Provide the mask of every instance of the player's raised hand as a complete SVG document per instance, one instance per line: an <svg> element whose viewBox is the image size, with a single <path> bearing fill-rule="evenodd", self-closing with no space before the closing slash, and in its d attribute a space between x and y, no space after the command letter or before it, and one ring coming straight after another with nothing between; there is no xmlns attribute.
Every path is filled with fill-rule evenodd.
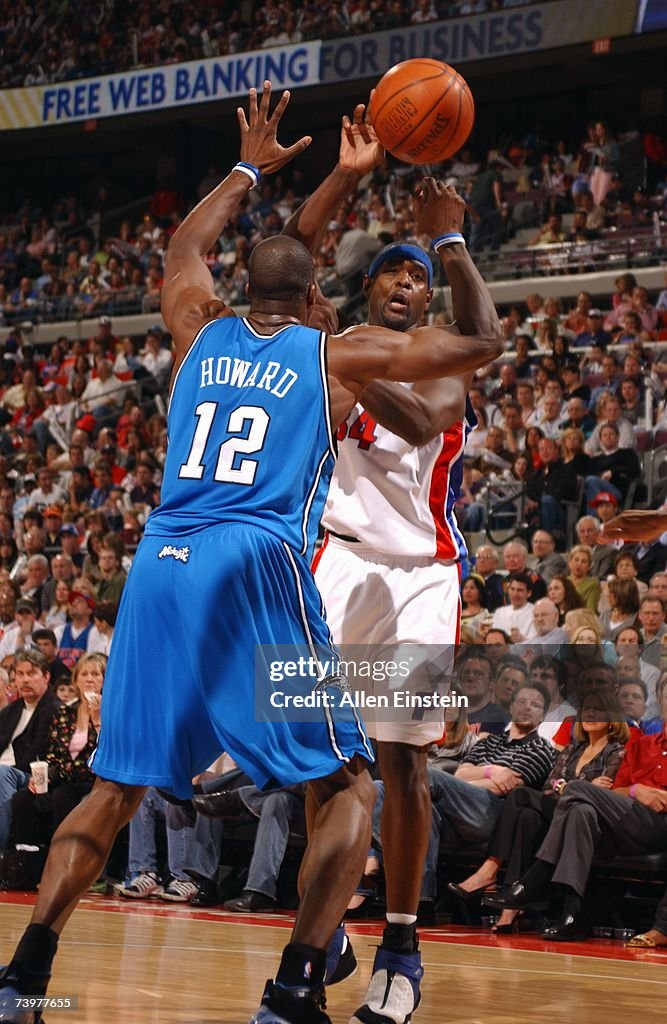
<svg viewBox="0 0 667 1024"><path fill-rule="evenodd" d="M449 232L461 232L464 218L465 202L454 189L431 177L426 177L416 187L413 199L417 235L429 235L433 238Z"/></svg>
<svg viewBox="0 0 667 1024"><path fill-rule="evenodd" d="M290 99L289 90L283 93L270 117L269 113L271 97L271 83L265 80L260 103L258 107L257 89L251 89L249 95L248 119L242 107L236 109L241 132L241 160L258 168L263 173L273 173L307 148L312 141L312 137L306 135L290 147L284 147L277 141L277 132L280 121Z"/></svg>
<svg viewBox="0 0 667 1024"><path fill-rule="evenodd" d="M667 529L667 512L663 511L643 510L626 510L603 525L600 535L600 542L605 543L617 540L623 540L627 542L656 541Z"/></svg>
<svg viewBox="0 0 667 1024"><path fill-rule="evenodd" d="M339 164L343 169L353 171L361 176L365 175L383 162L385 157L385 151L378 139L372 124L370 102L367 106L359 103L354 109L352 119L345 115L342 120L341 141L339 155Z"/></svg>

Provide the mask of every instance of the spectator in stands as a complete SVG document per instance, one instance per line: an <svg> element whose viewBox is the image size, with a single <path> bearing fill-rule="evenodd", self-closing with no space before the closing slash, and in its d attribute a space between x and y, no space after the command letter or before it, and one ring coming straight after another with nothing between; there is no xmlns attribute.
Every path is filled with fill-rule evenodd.
<svg viewBox="0 0 667 1024"><path fill-rule="evenodd" d="M495 703L509 713L514 696L520 687L526 685L528 678L528 669L525 663L521 658L510 655L504 655L497 664L492 696Z"/></svg>
<svg viewBox="0 0 667 1024"><path fill-rule="evenodd" d="M44 588L50 574L48 558L41 554L35 554L28 559L26 569L26 577L21 586L22 597L33 599L38 615L42 612L45 606Z"/></svg>
<svg viewBox="0 0 667 1024"><path fill-rule="evenodd" d="M600 401L600 413L597 424L591 436L586 443L585 450L589 455L597 455L601 453L602 449L600 434L603 427L610 423L614 425L619 432L618 447L623 448L633 448L635 444L634 433L632 426L628 421L622 418L622 407L618 398L614 395L609 395Z"/></svg>
<svg viewBox="0 0 667 1024"><path fill-rule="evenodd" d="M533 611L533 619L536 636L532 643L532 647L555 647L568 642L568 635L559 625L560 612L558 607L554 601L547 597L541 599L535 603Z"/></svg>
<svg viewBox="0 0 667 1024"><path fill-rule="evenodd" d="M454 775L429 767L429 779L432 793L434 825L426 867L437 854L439 845L454 848L488 841L509 793L522 786L539 787L543 786L555 759L555 752L548 742L538 735L537 729L547 711L548 693L538 684L526 684L517 689L512 703L510 729L500 735L492 735L474 745Z"/></svg>
<svg viewBox="0 0 667 1024"><path fill-rule="evenodd" d="M624 679L626 669L631 670L637 667L631 663L635 660L625 655L619 659L618 667L619 679L618 698L629 725L641 730L642 720L645 716L648 697L648 688L645 682L636 676Z"/></svg>
<svg viewBox="0 0 667 1024"><path fill-rule="evenodd" d="M88 766L88 761L97 746L106 659L97 653L83 657L76 666L71 681L77 695L76 703L68 706L61 705L53 716L45 759L49 766L48 772L49 788L47 793L37 794L31 780L26 788L19 790L12 799L13 827L16 843L40 847L48 846L55 831L67 815L92 789L94 774Z"/></svg>
<svg viewBox="0 0 667 1024"><path fill-rule="evenodd" d="M159 488L155 483L153 478L154 471L151 465L145 459L137 464L135 475L136 482L130 491L130 501L135 505L146 506L149 511L156 507L159 502Z"/></svg>
<svg viewBox="0 0 667 1024"><path fill-rule="evenodd" d="M491 894L501 868L506 863L504 885L498 894L500 898L525 874L547 833L560 799L570 782L578 780L607 789L611 787L624 757L629 730L623 718L623 711L616 696L594 693L585 698L576 716L572 741L558 756L541 790L524 786L513 789L506 798L487 847L487 857L481 866L458 887L450 884L449 888L468 899L475 894ZM520 911L504 909L496 930L508 931Z"/></svg>
<svg viewBox="0 0 667 1024"><path fill-rule="evenodd" d="M71 679L71 673L58 656L58 646L55 635L51 629L41 627L34 630L31 641L41 652L46 659L50 677L50 684L53 689L57 689L58 684L63 681L69 683Z"/></svg>
<svg viewBox="0 0 667 1024"><path fill-rule="evenodd" d="M618 513L618 502L615 496L606 490L598 494L591 504L599 519L602 527Z"/></svg>
<svg viewBox="0 0 667 1024"><path fill-rule="evenodd" d="M47 506L62 505L66 500L66 494L60 487L55 484L54 475L51 469L47 467L43 467L39 472L38 477L38 487L31 491L29 498L29 503L30 507L43 511Z"/></svg>
<svg viewBox="0 0 667 1024"><path fill-rule="evenodd" d="M485 586L483 578L473 573L462 580L461 587L462 609L461 616L462 620L475 634L480 623L486 620L490 614L484 603L485 599Z"/></svg>
<svg viewBox="0 0 667 1024"><path fill-rule="evenodd" d="M600 523L594 516L586 515L579 519L576 526L577 537L580 544L587 545L592 550L592 563L590 571L590 575L602 581L614 572L614 563L618 551L610 545L600 543ZM596 510L600 503L596 502Z"/></svg>
<svg viewBox="0 0 667 1024"><path fill-rule="evenodd" d="M614 561L614 571L616 576L620 579L634 581L637 587L641 599L648 593L648 585L638 578L639 568L639 561L634 551L625 548L618 552Z"/></svg>
<svg viewBox="0 0 667 1024"><path fill-rule="evenodd" d="M123 383L113 372L112 365L104 355L97 355L95 362L97 376L89 381L81 397L82 408L92 413L97 423L108 421L121 406L125 390Z"/></svg>
<svg viewBox="0 0 667 1024"><path fill-rule="evenodd" d="M589 308L586 317L582 330L577 331L574 343L576 347L587 348L597 346L605 350L611 341L611 336L603 327L604 318L601 310L597 308Z"/></svg>
<svg viewBox="0 0 667 1024"><path fill-rule="evenodd" d="M505 545L503 555L504 567L508 574L516 572L527 574L531 581L531 594L532 600L536 600L546 595L546 584L540 575L533 569L528 566L528 559L529 555L527 546L522 541L514 540Z"/></svg>
<svg viewBox="0 0 667 1024"><path fill-rule="evenodd" d="M96 485L92 491L88 503L89 507L94 510L102 508L109 500L114 484L111 465L107 462L103 460L96 464L95 471Z"/></svg>
<svg viewBox="0 0 667 1024"><path fill-rule="evenodd" d="M96 585L97 601L118 605L128 576L123 569L117 551L109 542L110 533L102 543L98 556L99 579Z"/></svg>
<svg viewBox="0 0 667 1024"><path fill-rule="evenodd" d="M477 550L475 566L475 571L484 581L484 607L493 612L504 603L504 578L498 571L499 557L497 551L489 545L482 545Z"/></svg>
<svg viewBox="0 0 667 1024"><path fill-rule="evenodd" d="M629 579L620 579L614 576L607 582L607 594L610 611L600 612L600 622L606 639L613 640L625 628L634 625L639 609L639 594L636 581Z"/></svg>
<svg viewBox="0 0 667 1024"><path fill-rule="evenodd" d="M61 544L62 552L71 559L74 565L75 575L78 575L81 570L83 563L83 554L80 550L80 539L78 531L74 523L69 522L63 524L59 532Z"/></svg>
<svg viewBox="0 0 667 1024"><path fill-rule="evenodd" d="M146 336L145 350L139 356L139 363L153 376L157 379L159 384L163 387L167 385L173 360L171 351L163 346L164 335L162 329L156 324L149 331Z"/></svg>
<svg viewBox="0 0 667 1024"><path fill-rule="evenodd" d="M469 200L469 213L472 223L469 246L472 254L480 253L488 243L493 251L499 248L503 232L503 182L497 161L490 157L485 167L474 179Z"/></svg>
<svg viewBox="0 0 667 1024"><path fill-rule="evenodd" d="M602 492L614 494L620 506L624 504L632 482L638 479L641 471L638 457L636 452L632 447L620 448L620 429L616 422L607 422L599 425L599 453L593 456L589 465L589 475L585 477L584 487L586 500L589 512L597 506L592 504L597 495Z"/></svg>
<svg viewBox="0 0 667 1024"><path fill-rule="evenodd" d="M7 629L0 643L0 665L10 655L14 655L16 651L21 650L29 645L39 612L36 602L31 597L21 597L16 604L16 626Z"/></svg>
<svg viewBox="0 0 667 1024"><path fill-rule="evenodd" d="M648 592L650 596L659 598L663 603L667 602L667 572L657 572L651 577Z"/></svg>
<svg viewBox="0 0 667 1024"><path fill-rule="evenodd" d="M88 582L84 579L77 581L76 587L70 592L70 620L63 626L56 627L54 631L59 645L59 656L71 671L79 659L85 654L103 653L104 643L92 621L92 615L95 604L92 588Z"/></svg>
<svg viewBox="0 0 667 1024"><path fill-rule="evenodd" d="M583 602L585 607L596 613L600 595L600 581L590 576L590 571L592 563L592 553L589 547L580 544L572 547L568 557L569 578Z"/></svg>
<svg viewBox="0 0 667 1024"><path fill-rule="evenodd" d="M560 215L555 213L550 215L547 220L540 228L530 241L528 245L540 247L561 243L565 241L565 235L562 229L562 221Z"/></svg>
<svg viewBox="0 0 667 1024"><path fill-rule="evenodd" d="M640 425L640 421L644 416L644 411L641 399L641 391L636 379L633 377L624 376L621 381L620 386L620 393L622 412L622 417L636 427ZM653 424L648 423L649 427Z"/></svg>
<svg viewBox="0 0 667 1024"><path fill-rule="evenodd" d="M557 883L565 895L562 917L542 933L546 939L571 941L587 937L582 915L582 903L595 850L601 843L608 856L610 849L619 854L641 854L664 848L667 841L667 739L664 725L661 732L637 738L628 748L610 791L575 779L570 783L558 804L548 835L537 852L535 863L501 898L500 894L493 899L494 907L518 909L531 905L545 906L548 883ZM667 723L667 687L662 692L662 717Z"/></svg>
<svg viewBox="0 0 667 1024"><path fill-rule="evenodd" d="M492 624L494 628L500 628L509 634L512 643L521 643L536 636L536 632L533 620L533 605L530 600L532 591L532 580L528 574L519 572L512 572L509 577L508 596L510 602L508 606L498 608L494 613Z"/></svg>
<svg viewBox="0 0 667 1024"><path fill-rule="evenodd" d="M667 624L665 624L665 606L659 598L647 595L641 599L638 617L643 632L644 644L641 656L643 660L657 668L662 668L662 655L664 639L667 634Z"/></svg>
<svg viewBox="0 0 667 1024"><path fill-rule="evenodd" d="M540 527L552 535L563 535L566 525L566 515L562 502L571 501L577 493L576 472L561 460L557 441L549 437L543 437L539 442L539 454L542 467L534 472L528 483L527 492L529 501L528 510L538 510Z"/></svg>
<svg viewBox="0 0 667 1024"><path fill-rule="evenodd" d="M7 846L11 821L11 799L16 792L27 787L31 776L30 762L44 759L48 746L48 739L53 717L60 703L49 686L49 674L45 658L37 649L21 648L15 654L15 681L20 698L0 711L0 850L4 850Z"/></svg>
<svg viewBox="0 0 667 1024"><path fill-rule="evenodd" d="M584 440L588 439L594 430L596 423L594 416L589 412L586 402L579 396L576 395L569 398L566 408L567 412L567 417L562 423L563 433L561 439L562 446L564 447L569 436L569 431L576 429L581 433ZM582 441L582 451L584 446Z"/></svg>
<svg viewBox="0 0 667 1024"><path fill-rule="evenodd" d="M507 724L509 716L501 707L492 701L494 666L485 647L470 646L458 660L456 665L457 681L457 690L468 699L467 716L469 724L476 732L502 732Z"/></svg>
<svg viewBox="0 0 667 1024"><path fill-rule="evenodd" d="M537 530L534 534L532 540L532 550L534 557L532 569L539 574L546 583L547 587L554 575L566 573L567 565L565 558L555 551L555 538L545 530Z"/></svg>
<svg viewBox="0 0 667 1024"><path fill-rule="evenodd" d="M576 710L565 698L567 679L566 664L553 654L557 653L546 648L545 653L534 658L530 665L530 682L540 684L547 690L550 700L549 709L538 729L539 735L550 742L561 728L566 718L576 716Z"/></svg>
<svg viewBox="0 0 667 1024"><path fill-rule="evenodd" d="M550 582L548 588L548 597L557 606L559 614L559 625L563 624L566 613L574 609L583 607L583 602L571 580L563 575L555 575Z"/></svg>

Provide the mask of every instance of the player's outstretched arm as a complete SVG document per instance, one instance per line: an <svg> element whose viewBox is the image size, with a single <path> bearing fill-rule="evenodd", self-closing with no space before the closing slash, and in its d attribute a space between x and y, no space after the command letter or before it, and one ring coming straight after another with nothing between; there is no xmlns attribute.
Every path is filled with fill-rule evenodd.
<svg viewBox="0 0 667 1024"><path fill-rule="evenodd" d="M601 531L600 541L604 543L619 540L630 542L655 541L667 530L667 511L641 510L627 510L605 523Z"/></svg>
<svg viewBox="0 0 667 1024"><path fill-rule="evenodd" d="M350 409L349 395L356 400L372 380L406 381L435 380L471 371L497 358L503 350L503 339L501 331L484 336L480 335L464 336L455 328L423 327L408 333L400 333L381 327L364 325L352 328L343 334L330 336L328 340L328 369L334 385L332 389L332 420L337 425ZM339 397L340 387L346 393Z"/></svg>
<svg viewBox="0 0 667 1024"><path fill-rule="evenodd" d="M384 161L385 153L374 132L368 108L363 104L357 104L351 120L347 115L342 118L341 138L338 163L330 174L292 216L281 232L302 242L311 253L316 252L328 223L332 220L341 204L354 192L363 177Z"/></svg>
<svg viewBox="0 0 667 1024"><path fill-rule="evenodd" d="M464 414L466 393L473 377L470 372L442 381L421 383L409 390L386 381L374 381L360 398L365 408L383 425L413 445L423 445L453 425ZM487 287L466 249L465 243L439 246L438 255L451 284L455 327L463 335L483 335L499 333L501 329L494 303ZM465 203L456 192L428 176L415 189L414 204L417 235L437 239L447 234L456 235L462 231Z"/></svg>
<svg viewBox="0 0 667 1024"><path fill-rule="evenodd" d="M248 172L236 168L190 212L171 239L165 261L165 275L161 301L162 314L175 342L177 357L187 351L194 335L204 323L216 317L232 314L230 309L215 295L212 277L204 261L205 256L221 234L227 221L256 182L252 169ZM290 97L289 92L284 92L270 117L271 84L266 80L258 107L256 89L250 89L248 119L240 106L237 111L241 134L240 161L262 174L273 173L306 148L312 140L307 135L290 147L284 147L277 141L277 129Z"/></svg>
<svg viewBox="0 0 667 1024"><path fill-rule="evenodd" d="M438 245L437 252L441 265L447 275L451 290L454 321L462 334L485 334L501 329L497 312L490 292L467 250L464 241ZM414 205L417 233L426 235L435 241L449 234L461 233L465 211L465 201L451 188L431 177L427 177L415 188Z"/></svg>

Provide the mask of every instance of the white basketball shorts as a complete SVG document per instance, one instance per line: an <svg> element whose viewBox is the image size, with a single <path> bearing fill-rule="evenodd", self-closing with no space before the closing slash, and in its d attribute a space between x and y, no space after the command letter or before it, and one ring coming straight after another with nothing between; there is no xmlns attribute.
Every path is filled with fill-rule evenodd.
<svg viewBox="0 0 667 1024"><path fill-rule="evenodd" d="M355 686L376 697L388 696L389 710L360 706L360 713L371 736L380 741L399 742L421 746L440 740L444 730L444 708L412 707L406 698L394 696L396 691L415 693L423 688L424 661L433 658L433 646L442 649L437 661L451 665L454 645L458 642L460 619L460 577L458 564L448 564L425 557L392 556L377 552L359 543L347 542L329 535L314 561L315 581L325 604L327 621L343 659L350 656L346 646L353 645L355 662L363 657L369 662L385 661L410 665L409 674L379 679L358 677Z"/></svg>

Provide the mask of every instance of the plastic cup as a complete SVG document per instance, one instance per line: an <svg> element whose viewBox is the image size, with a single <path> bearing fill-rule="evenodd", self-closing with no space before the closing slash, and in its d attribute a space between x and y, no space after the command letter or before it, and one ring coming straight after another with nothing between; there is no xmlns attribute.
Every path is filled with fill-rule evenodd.
<svg viewBox="0 0 667 1024"><path fill-rule="evenodd" d="M30 762L31 774L34 787L37 794L43 794L48 792L48 763L45 761Z"/></svg>

